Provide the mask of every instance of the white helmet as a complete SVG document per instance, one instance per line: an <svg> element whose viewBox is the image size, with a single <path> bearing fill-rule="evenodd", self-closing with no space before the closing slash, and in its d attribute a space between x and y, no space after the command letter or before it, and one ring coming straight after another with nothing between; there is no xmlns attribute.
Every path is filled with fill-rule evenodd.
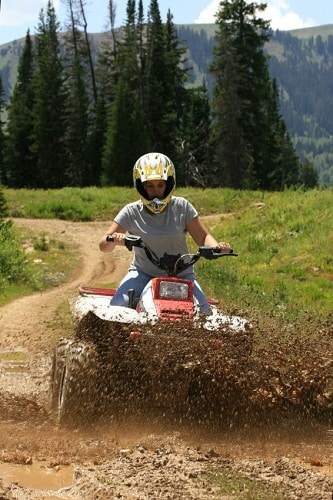
<svg viewBox="0 0 333 500"><path fill-rule="evenodd" d="M133 176L134 186L138 192L143 203L153 214L161 213L166 208L171 198L176 185L175 178L175 169L171 160L165 154L152 152L141 156L136 162L133 169ZM150 180L162 180L166 181L166 188L163 199L159 199L149 200L145 189L143 183Z"/></svg>

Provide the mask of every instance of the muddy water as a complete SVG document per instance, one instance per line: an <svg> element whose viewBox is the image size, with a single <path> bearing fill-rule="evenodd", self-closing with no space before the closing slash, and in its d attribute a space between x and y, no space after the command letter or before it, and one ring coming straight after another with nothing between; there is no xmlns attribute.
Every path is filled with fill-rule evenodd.
<svg viewBox="0 0 333 500"><path fill-rule="evenodd" d="M0 351L0 362L3 366L6 372L12 371L17 372L26 371L29 367L29 353L25 350L12 350L8 351Z"/></svg>
<svg viewBox="0 0 333 500"><path fill-rule="evenodd" d="M49 467L46 462L36 462L36 463L24 465L7 463L0 463L0 477L2 478L4 486L9 486L13 483L17 483L20 487L38 490L56 490L67 487L73 486L74 474L73 466L61 466Z"/></svg>

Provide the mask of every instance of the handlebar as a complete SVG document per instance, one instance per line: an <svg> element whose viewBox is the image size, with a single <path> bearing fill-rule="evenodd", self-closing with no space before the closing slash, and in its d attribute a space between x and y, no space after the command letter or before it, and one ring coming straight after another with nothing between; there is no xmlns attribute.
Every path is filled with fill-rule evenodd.
<svg viewBox="0 0 333 500"><path fill-rule="evenodd" d="M200 246L198 250L199 254L200 252L200 257L203 257L209 260L216 259L224 256L238 256L238 254L234 253L232 248L231 248L229 253L221 253L220 248L216 247L210 247Z"/></svg>
<svg viewBox="0 0 333 500"><path fill-rule="evenodd" d="M234 253L232 248L229 253L222 253L218 247L214 247L200 246L197 252L192 254L176 255L169 255L165 253L162 258L158 258L156 254L150 249L148 245L143 242L140 236L132 235L126 235L125 240L125 245L128 250L132 251L133 247L138 247L144 250L148 259L160 269L167 271L168 275L175 276L190 267L199 260L199 258L203 257L209 260L213 260L221 257L232 256L236 257L239 254ZM114 242L114 239L111 235L106 235L106 241ZM183 260L187 258L187 263Z"/></svg>
<svg viewBox="0 0 333 500"><path fill-rule="evenodd" d="M132 235L126 235L124 240L126 248L131 252L133 247L140 247L144 248L149 246L145 245L140 236ZM109 242L114 242L115 240L113 236L111 235L107 235L106 237L106 241Z"/></svg>

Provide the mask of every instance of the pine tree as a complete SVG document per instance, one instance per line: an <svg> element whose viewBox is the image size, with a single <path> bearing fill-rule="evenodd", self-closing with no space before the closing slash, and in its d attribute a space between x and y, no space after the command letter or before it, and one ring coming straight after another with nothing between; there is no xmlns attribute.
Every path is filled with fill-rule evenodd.
<svg viewBox="0 0 333 500"><path fill-rule="evenodd" d="M34 124L34 151L37 156L38 178L36 187L49 188L60 188L66 183L64 174L67 162L64 149L64 142L65 124L64 117L66 102L66 98L64 82L64 72L58 37L59 27L54 8L50 0L47 5L46 14L42 8L40 15L36 38L35 54L36 60L36 70L33 80L35 96L33 126Z"/></svg>
<svg viewBox="0 0 333 500"><path fill-rule="evenodd" d="M131 92L128 81L123 75L118 81L116 91L116 96L111 111L111 118L109 122L107 131L103 157L102 185L132 185L133 180L132 175L132 169L135 161L138 157L146 152L147 148L145 144L146 137L140 101L134 92L129 100Z"/></svg>
<svg viewBox="0 0 333 500"><path fill-rule="evenodd" d="M187 71L180 66L186 49L180 43L173 22L173 17L169 10L166 21L163 25L157 0L151 0L149 8L147 28L147 38L145 46L145 61L143 67L143 105L145 120L147 125L149 150L157 150L169 155L175 161L176 171L179 167L181 156L179 152L182 139L179 133L182 125L184 111L183 106L185 98L185 83L187 79ZM177 171L178 180L181 180L182 173Z"/></svg>
<svg viewBox="0 0 333 500"><path fill-rule="evenodd" d="M115 67L117 78L114 100L110 109L110 115L108 123L102 162L102 184L128 185L132 183L132 167L137 157L145 152L147 145L147 134L144 121L141 94L141 65L142 61L138 55L140 51L140 33L141 27L137 31L135 5L134 0L129 0L127 7L127 18L122 42L118 45L115 63Z"/></svg>
<svg viewBox="0 0 333 500"><path fill-rule="evenodd" d="M281 189L293 182L297 176L298 161L288 148L289 153L285 156L288 136L284 123L278 111L278 97L276 87L270 77L267 57L264 52L264 45L269 39L269 22L257 17L257 13L266 9L266 4L249 3L244 0L225 0L220 2L220 9L217 14L217 42L214 52L214 60L210 69L215 79L213 94L213 114L212 141L215 158L214 162L216 177L220 184L236 188L273 189L277 186Z"/></svg>
<svg viewBox="0 0 333 500"><path fill-rule="evenodd" d="M245 187L249 182L250 169L253 161L246 141L244 137L244 131L242 125L242 116L246 106L239 94L243 84L243 76L240 58L235 47L229 40L229 25L221 24L217 38L217 44L214 50L215 59L211 65L210 70L216 79L213 88L212 112L213 118L210 141L212 150L213 166L211 173L210 184L214 186L220 185L235 188Z"/></svg>
<svg viewBox="0 0 333 500"><path fill-rule="evenodd" d="M150 150L159 150L171 156L177 165L176 157L179 153L181 141L179 132L183 121L186 71L180 68L180 62L185 49L180 46L170 12L168 12L166 25L162 23L157 0L151 0L148 16L148 23L144 23L142 0L136 13L135 0L128 0L127 9L127 17L123 38L117 45L115 64L116 85L114 98L109 115L103 159L103 183L130 183L132 176L132 165L138 156Z"/></svg>
<svg viewBox="0 0 333 500"><path fill-rule="evenodd" d="M68 73L68 77L67 81L68 89L67 107L65 116L66 130L64 140L66 151L67 164L64 171L66 184L74 186L87 186L90 180L90 170L88 162L87 148L88 128L88 100L84 76L84 71L81 64L80 56L77 53L71 63L71 67L67 69Z"/></svg>
<svg viewBox="0 0 333 500"><path fill-rule="evenodd" d="M210 125L211 121L210 104L208 92L205 81L201 87L187 89L185 99L183 103L184 109L183 114L183 118L180 135L182 139L180 154L180 164L184 167L178 170L177 183L184 185L207 187L211 181L210 156L209 140L210 134Z"/></svg>
<svg viewBox="0 0 333 500"><path fill-rule="evenodd" d="M305 161L305 162L300 165L300 183L304 188L309 189L315 188L318 187L319 183L319 179L318 174L315 169L313 164L308 160Z"/></svg>
<svg viewBox="0 0 333 500"><path fill-rule="evenodd" d="M103 93L98 95L96 106L94 107L93 117L88 131L87 144L87 162L89 167L87 173L87 185L93 186L91 185L97 186L101 184L102 170L102 159L107 127L107 108L105 99Z"/></svg>
<svg viewBox="0 0 333 500"><path fill-rule="evenodd" d="M108 29L104 34L96 65L97 102L91 114L91 121L88 133L88 154L91 179L90 184L96 185L112 183L111 178L109 158L111 147L111 140L107 135L108 125L112 116L111 110L115 99L116 87L120 69L117 65L118 46L122 43L118 40L115 29L116 6L113 0L110 0L108 6L109 12Z"/></svg>
<svg viewBox="0 0 333 500"><path fill-rule="evenodd" d="M298 186L300 182L300 164L284 121L279 110L279 99L276 80L272 79L272 95L267 107L268 111L266 153L266 157L271 160L269 164L267 161L266 171L262 172L261 179L261 187L265 189L283 190L288 187L294 186Z"/></svg>
<svg viewBox="0 0 333 500"><path fill-rule="evenodd" d="M65 118L66 128L64 140L68 161L65 173L66 184L77 186L84 186L88 184L91 179L88 152L88 146L87 142L89 124L88 117L91 113L93 106L89 106L89 95L96 95L94 76L92 77L93 86L88 75L90 47L89 42L80 30L81 24L86 25L84 11L84 4L81 0L74 2L71 0L68 3L69 17L70 21L68 25L68 29L65 36L65 68L67 92L68 94Z"/></svg>
<svg viewBox="0 0 333 500"><path fill-rule="evenodd" d="M165 56L166 48L164 30L157 0L151 0L149 7L147 29L146 58L144 66L143 85L144 92L143 97L144 115L146 120L149 137L149 149L163 152L171 156L171 154L165 146L165 142L164 111L166 102L164 92L164 83L167 79L167 75L165 65Z"/></svg>
<svg viewBox="0 0 333 500"><path fill-rule="evenodd" d="M7 134L5 154L5 163L2 181L5 185L16 188L20 188L24 187L31 188L37 186L37 159L32 150L33 142L33 135L32 133L33 125L34 92L32 83L34 68L34 61L31 38L28 30L26 37L22 55L19 62L18 69L18 77L8 107Z"/></svg>

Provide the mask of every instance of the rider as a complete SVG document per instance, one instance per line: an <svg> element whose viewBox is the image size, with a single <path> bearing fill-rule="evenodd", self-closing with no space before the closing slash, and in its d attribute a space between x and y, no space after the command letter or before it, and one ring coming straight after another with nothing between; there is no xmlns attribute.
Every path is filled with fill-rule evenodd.
<svg viewBox="0 0 333 500"><path fill-rule="evenodd" d="M186 241L187 231L198 246L218 247L221 253L228 253L232 250L228 243L216 241L203 225L199 218L198 213L191 203L182 197L172 196L176 185L175 178L175 169L171 160L164 154L155 152L142 155L136 162L133 171L134 186L140 196L140 200L126 205L117 215L106 233L101 239L99 245L101 251L111 253L116 245L124 245L125 233L137 235L148 245L159 258L166 253L172 255L185 254L189 253ZM134 300L138 299L146 284L154 277L162 276L166 273L154 265L147 257L143 249L138 247L134 247L134 257L130 267L111 301L112 305L127 306L129 301L128 290L135 289ZM193 265L178 275L194 282L194 295L198 299L202 313L208 313L210 309L208 302L196 279ZM108 235L112 235L114 241L106 241Z"/></svg>

